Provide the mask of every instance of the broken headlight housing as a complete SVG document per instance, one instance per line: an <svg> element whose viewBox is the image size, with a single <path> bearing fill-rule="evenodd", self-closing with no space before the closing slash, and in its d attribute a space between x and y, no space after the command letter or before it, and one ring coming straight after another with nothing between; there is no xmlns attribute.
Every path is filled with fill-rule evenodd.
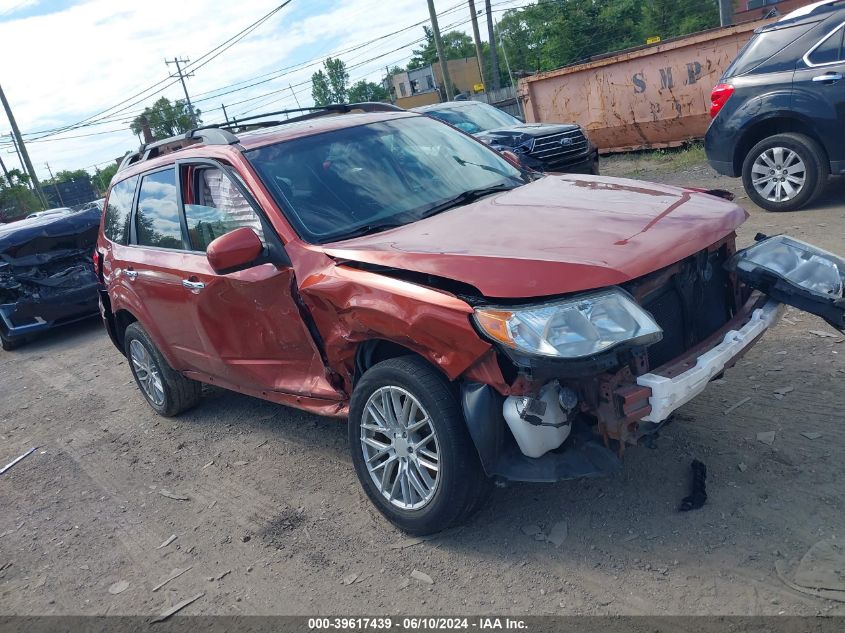
<svg viewBox="0 0 845 633"><path fill-rule="evenodd" d="M475 322L488 337L509 348L530 355L557 358L577 359L594 355L608 350L622 343L646 346L662 339L662 331L653 318L626 293L619 289L610 289L578 296L570 299L537 305L513 307L489 307L477 308L474 315Z"/></svg>
<svg viewBox="0 0 845 633"><path fill-rule="evenodd" d="M843 296L843 283L845 283L845 260L837 256L785 235L779 235L762 241L738 253L729 264L730 269L749 274L759 274L762 269L812 293L838 299Z"/></svg>

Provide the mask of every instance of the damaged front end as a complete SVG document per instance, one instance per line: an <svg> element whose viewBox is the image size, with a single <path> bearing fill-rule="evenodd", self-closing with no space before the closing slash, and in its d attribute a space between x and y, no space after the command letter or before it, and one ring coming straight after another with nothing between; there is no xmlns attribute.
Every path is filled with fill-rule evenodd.
<svg viewBox="0 0 845 633"><path fill-rule="evenodd" d="M474 315L481 334L498 345L497 357L483 359L482 363L496 362L510 379L506 393L471 377L483 375L479 367L472 368L462 386L462 409L488 475L510 480L547 481L604 475L617 469L626 445L650 444L674 411L706 389L707 384L733 365L779 319L784 302L822 317L839 330L845 329L845 260L787 236L761 237L756 245L736 253L732 234L712 246L676 264L633 281L620 288L578 295L567 300L529 306L480 308ZM611 305L602 305L602 298L615 297Z"/></svg>
<svg viewBox="0 0 845 633"><path fill-rule="evenodd" d="M619 287L581 294L566 300L530 306L486 307L476 311L475 317L481 334L498 345L497 363L511 380L506 394L481 383L467 380L463 386L464 413L488 475L511 480L547 481L605 475L618 469L626 444L650 443L671 412L693 396L715 375L734 363L738 354L707 367L703 384L672 395L670 406L655 400L652 384L642 381L642 376L678 376L696 365L698 357L722 344L728 331L741 330L767 301L760 293L754 293L727 270L726 264L734 254L733 234L689 258Z"/></svg>
<svg viewBox="0 0 845 633"><path fill-rule="evenodd" d="M46 217L16 222L0 227L0 334L5 350L15 347L37 332L97 314L97 279L91 259L100 220L100 212L97 208L53 218Z"/></svg>

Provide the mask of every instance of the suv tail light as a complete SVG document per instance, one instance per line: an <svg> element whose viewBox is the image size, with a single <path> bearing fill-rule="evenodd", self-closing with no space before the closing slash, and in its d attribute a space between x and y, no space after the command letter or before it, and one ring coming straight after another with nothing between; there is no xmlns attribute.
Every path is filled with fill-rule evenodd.
<svg viewBox="0 0 845 633"><path fill-rule="evenodd" d="M713 119L732 95L734 91L734 86L730 84L720 83L714 87L711 93L711 98L710 115Z"/></svg>

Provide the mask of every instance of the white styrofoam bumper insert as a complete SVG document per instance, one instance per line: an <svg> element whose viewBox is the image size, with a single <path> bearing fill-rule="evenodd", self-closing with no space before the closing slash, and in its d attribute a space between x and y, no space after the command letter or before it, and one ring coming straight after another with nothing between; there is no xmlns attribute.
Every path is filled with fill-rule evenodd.
<svg viewBox="0 0 845 633"><path fill-rule="evenodd" d="M664 420L675 410L692 399L703 391L710 380L724 370L728 362L750 346L754 339L776 323L781 313L781 304L770 299L763 307L754 310L751 318L740 330L732 330L726 333L720 344L698 357L695 365L683 373L671 378L649 373L637 377L637 385L651 388L650 404L653 411L642 420L658 423Z"/></svg>

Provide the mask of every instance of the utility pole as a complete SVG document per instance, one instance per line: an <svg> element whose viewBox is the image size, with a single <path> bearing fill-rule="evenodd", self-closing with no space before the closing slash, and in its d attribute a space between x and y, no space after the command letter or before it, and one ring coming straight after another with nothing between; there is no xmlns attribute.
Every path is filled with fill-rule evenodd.
<svg viewBox="0 0 845 633"><path fill-rule="evenodd" d="M484 66L480 35L474 0L470 0L468 1L471 18L473 33L480 76L482 84L486 93L487 87L485 80L483 67Z"/></svg>
<svg viewBox="0 0 845 633"><path fill-rule="evenodd" d="M20 163L22 173L26 173L26 168L22 159L19 149L18 149L16 140L13 134L11 132L7 135L11 140L13 145L18 159L19 165ZM31 190L31 183L29 187Z"/></svg>
<svg viewBox="0 0 845 633"><path fill-rule="evenodd" d="M388 93L389 101L390 99L391 104L395 104L395 95L393 91L392 76L388 65L385 66L386 72L385 87Z"/></svg>
<svg viewBox="0 0 845 633"><path fill-rule="evenodd" d="M54 187L61 206L65 206L59 189L54 176L49 165L49 163L45 162L45 165L47 169Z"/></svg>
<svg viewBox="0 0 845 633"><path fill-rule="evenodd" d="M485 5L488 29L488 36L490 48L492 80L492 88L497 91L500 87L500 81L498 57L498 53L496 44L491 5L491 0L485 0Z"/></svg>
<svg viewBox="0 0 845 633"><path fill-rule="evenodd" d="M7 182L11 187L11 182L8 171L2 159L2 157L0 157L0 167L2 167L2 170L5 176Z"/></svg>
<svg viewBox="0 0 845 633"><path fill-rule="evenodd" d="M13 134L10 132L8 135L10 139L11 139L21 167L21 171L26 174L26 168L17 145L17 142ZM32 190L32 184L28 182L28 187Z"/></svg>
<svg viewBox="0 0 845 633"><path fill-rule="evenodd" d="M734 9L732 0L719 0L719 24L723 26L730 26L734 20Z"/></svg>
<svg viewBox="0 0 845 633"><path fill-rule="evenodd" d="M299 103L298 98L291 84L289 82L289 88L294 98L297 105L297 108L301 108L300 101Z"/></svg>
<svg viewBox="0 0 845 633"><path fill-rule="evenodd" d="M733 20L733 4L732 0L719 0L720 25L723 27L732 25Z"/></svg>
<svg viewBox="0 0 845 633"><path fill-rule="evenodd" d="M222 109L227 126L230 124L229 120L225 106L225 104L221 104Z"/></svg>
<svg viewBox="0 0 845 633"><path fill-rule="evenodd" d="M21 156L25 168L35 189L35 191L42 203L46 206L46 200L44 196L21 135L15 119L12 113L10 106L0 85L0 97L8 119L12 128L12 132L16 141L16 146Z"/></svg>
<svg viewBox="0 0 845 633"><path fill-rule="evenodd" d="M166 65L175 64L177 69L177 75L171 75L172 78L178 76L181 82L184 92L192 123L195 128L197 125L197 120L194 111L186 85L185 81L185 77L189 77L193 75L193 73L182 73L181 64L189 62L189 59L181 59L174 57L173 61L165 60Z"/></svg>
<svg viewBox="0 0 845 633"><path fill-rule="evenodd" d="M453 88L448 67L448 60L445 59L442 42L440 34L436 11L433 0L428 0L428 5L434 38L437 52L441 67L442 74L446 92L447 100L451 101L454 97Z"/></svg>
<svg viewBox="0 0 845 633"><path fill-rule="evenodd" d="M502 51L503 53L507 71L511 86L514 91L517 105L524 123L525 119L525 112L518 94L517 85L514 81L514 79L509 62L505 44L505 38L503 37L501 41L502 43Z"/></svg>

